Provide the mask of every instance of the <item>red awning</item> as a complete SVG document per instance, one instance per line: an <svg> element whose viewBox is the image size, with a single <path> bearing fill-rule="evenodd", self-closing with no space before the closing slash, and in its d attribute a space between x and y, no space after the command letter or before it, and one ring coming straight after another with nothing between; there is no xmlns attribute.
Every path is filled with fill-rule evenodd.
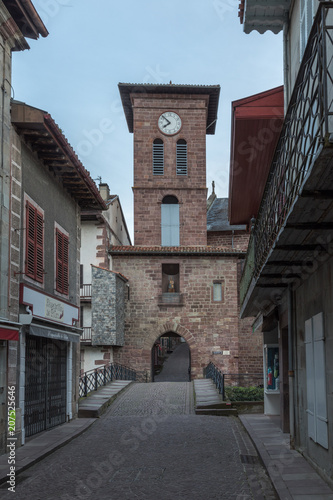
<svg viewBox="0 0 333 500"><path fill-rule="evenodd" d="M19 330L15 329L0 327L0 340L9 340L18 341L19 339Z"/></svg>

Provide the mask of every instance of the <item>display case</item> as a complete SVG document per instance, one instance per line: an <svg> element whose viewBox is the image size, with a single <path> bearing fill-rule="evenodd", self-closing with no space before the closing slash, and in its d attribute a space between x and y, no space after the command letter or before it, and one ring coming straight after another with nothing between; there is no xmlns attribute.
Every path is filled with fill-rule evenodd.
<svg viewBox="0 0 333 500"><path fill-rule="evenodd" d="M276 344L266 344L264 348L263 358L264 362L264 390L265 394L264 399L264 408L265 414L276 415L280 415L280 391L279 356L279 346Z"/></svg>

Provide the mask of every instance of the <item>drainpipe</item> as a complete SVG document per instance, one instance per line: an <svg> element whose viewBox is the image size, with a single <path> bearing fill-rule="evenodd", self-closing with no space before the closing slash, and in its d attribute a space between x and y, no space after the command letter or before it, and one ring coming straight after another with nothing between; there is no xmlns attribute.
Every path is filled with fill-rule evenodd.
<svg viewBox="0 0 333 500"><path fill-rule="evenodd" d="M285 111L287 110L289 101L289 79L288 81L289 73L289 67L290 69L289 60L289 49L288 45L289 23L289 12L285 12L285 18L283 28L283 48L284 70L284 107Z"/></svg>
<svg viewBox="0 0 333 500"><path fill-rule="evenodd" d="M294 406L295 402L294 385L295 378L294 377L294 348L293 350L294 342L294 318L293 309L294 305L292 285L289 285L288 290L288 356L288 367L289 389L289 407L290 429L290 445L292 449L294 448L295 436L295 425Z"/></svg>

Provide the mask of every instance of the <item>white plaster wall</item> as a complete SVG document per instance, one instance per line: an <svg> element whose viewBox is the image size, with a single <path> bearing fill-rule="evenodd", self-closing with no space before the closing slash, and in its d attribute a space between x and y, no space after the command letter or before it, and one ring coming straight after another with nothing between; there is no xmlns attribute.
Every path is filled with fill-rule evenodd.
<svg viewBox="0 0 333 500"><path fill-rule="evenodd" d="M99 230L98 229L95 222L91 221L83 221L81 227L81 263L83 266L83 284L91 284L91 264L98 265L98 260L96 256L97 236Z"/></svg>
<svg viewBox="0 0 333 500"><path fill-rule="evenodd" d="M84 355L84 362L82 366L80 367L82 368L84 372L95 369L99 366L104 366L102 365L97 365L95 364L95 360L102 360L105 354L101 352L101 347L97 347L87 346L83 347ZM110 362L113 362L113 351L112 347L109 347L109 351L111 355L110 358Z"/></svg>

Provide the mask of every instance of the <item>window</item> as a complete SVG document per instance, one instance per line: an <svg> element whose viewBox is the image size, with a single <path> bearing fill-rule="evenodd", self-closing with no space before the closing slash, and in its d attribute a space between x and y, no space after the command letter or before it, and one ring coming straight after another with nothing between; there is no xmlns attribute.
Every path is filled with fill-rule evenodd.
<svg viewBox="0 0 333 500"><path fill-rule="evenodd" d="M174 196L164 196L161 207L161 246L179 246L179 225L179 208L178 199Z"/></svg>
<svg viewBox="0 0 333 500"><path fill-rule="evenodd" d="M302 59L306 46L308 39L312 26L314 17L317 11L318 5L319 4L318 0L301 0L300 11L300 59Z"/></svg>
<svg viewBox="0 0 333 500"><path fill-rule="evenodd" d="M305 343L306 365L307 399L308 434L311 439L328 450L328 431L327 408L326 392L325 345L323 318L323 313L319 313L305 322Z"/></svg>
<svg viewBox="0 0 333 500"><path fill-rule="evenodd" d="M218 280L213 282L212 296L212 300L215 302L222 302L223 300L223 282L222 280Z"/></svg>
<svg viewBox="0 0 333 500"><path fill-rule="evenodd" d="M26 251L25 272L26 276L40 283L43 283L44 277L43 247L44 243L44 217L43 212L27 200L26 205Z"/></svg>
<svg viewBox="0 0 333 500"><path fill-rule="evenodd" d="M153 175L163 175L164 173L164 144L162 140L160 139L155 139L153 143Z"/></svg>
<svg viewBox="0 0 333 500"><path fill-rule="evenodd" d="M69 239L67 235L66 235L57 228L56 231L56 291L63 294L68 295L69 289L69 277L68 273L69 249Z"/></svg>
<svg viewBox="0 0 333 500"><path fill-rule="evenodd" d="M176 171L177 175L184 176L188 175L187 174L187 144L185 140L181 139L177 141L176 150Z"/></svg>

